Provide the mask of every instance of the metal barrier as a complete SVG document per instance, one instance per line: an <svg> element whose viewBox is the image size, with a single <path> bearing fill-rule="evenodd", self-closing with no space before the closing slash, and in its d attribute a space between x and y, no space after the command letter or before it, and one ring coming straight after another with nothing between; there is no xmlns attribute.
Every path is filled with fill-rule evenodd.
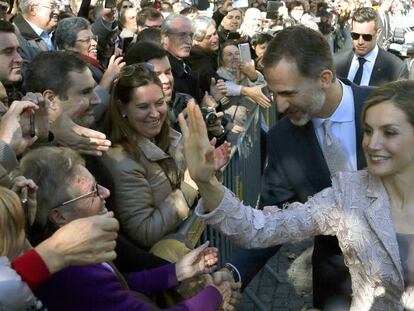
<svg viewBox="0 0 414 311"><path fill-rule="evenodd" d="M260 142L261 128L264 123L269 129L276 123L277 119L276 104L269 109L256 108L249 116L245 124L246 131L238 139L237 144L233 147L231 160L224 170L223 175L223 184L237 195L244 203L257 208L259 198L261 183L261 142ZM232 244L224 235L207 225L199 242L209 240L211 245L219 248L219 267L223 266L231 256L233 248ZM253 292L247 288L244 292L260 311L265 311L268 309ZM280 282L280 277L266 264L265 269L275 280L275 282Z"/></svg>

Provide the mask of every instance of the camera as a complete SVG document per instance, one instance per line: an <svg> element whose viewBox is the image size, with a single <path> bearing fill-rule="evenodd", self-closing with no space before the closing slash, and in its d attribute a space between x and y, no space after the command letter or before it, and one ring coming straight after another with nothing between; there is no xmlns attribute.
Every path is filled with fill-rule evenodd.
<svg viewBox="0 0 414 311"><path fill-rule="evenodd" d="M216 124L217 118L217 116L214 109L210 107L202 107L201 110L202 115L204 120L208 127Z"/></svg>

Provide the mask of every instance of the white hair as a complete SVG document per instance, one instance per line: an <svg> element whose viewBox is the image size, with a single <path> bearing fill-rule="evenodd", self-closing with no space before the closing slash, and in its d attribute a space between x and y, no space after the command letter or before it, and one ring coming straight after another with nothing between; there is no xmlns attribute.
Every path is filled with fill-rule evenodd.
<svg viewBox="0 0 414 311"><path fill-rule="evenodd" d="M23 13L27 13L30 5L31 6L41 4L41 0L20 0L19 7L22 12Z"/></svg>

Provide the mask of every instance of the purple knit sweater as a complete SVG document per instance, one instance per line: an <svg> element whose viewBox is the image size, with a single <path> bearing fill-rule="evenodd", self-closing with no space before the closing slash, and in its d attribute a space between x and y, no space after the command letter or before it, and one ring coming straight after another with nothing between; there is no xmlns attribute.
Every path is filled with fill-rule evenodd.
<svg viewBox="0 0 414 311"><path fill-rule="evenodd" d="M50 280L45 283L35 291L36 296L42 301L49 311L137 311L147 311L152 310L150 306L138 298L134 293L123 288L116 275L109 266L102 264L97 265L79 266L69 267L55 274ZM178 285L175 270L175 264L170 264L154 269L130 274L127 280L130 289L144 294L149 295ZM171 311L212 311L217 310L222 301L221 295L217 289L213 287L207 287L195 296L169 309Z"/></svg>

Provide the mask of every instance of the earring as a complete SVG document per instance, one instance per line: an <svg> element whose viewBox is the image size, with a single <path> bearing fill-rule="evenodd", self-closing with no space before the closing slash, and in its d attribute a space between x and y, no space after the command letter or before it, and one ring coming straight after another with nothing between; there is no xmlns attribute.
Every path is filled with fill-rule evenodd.
<svg viewBox="0 0 414 311"><path fill-rule="evenodd" d="M125 118L126 118L126 114L122 114L122 117Z"/></svg>

